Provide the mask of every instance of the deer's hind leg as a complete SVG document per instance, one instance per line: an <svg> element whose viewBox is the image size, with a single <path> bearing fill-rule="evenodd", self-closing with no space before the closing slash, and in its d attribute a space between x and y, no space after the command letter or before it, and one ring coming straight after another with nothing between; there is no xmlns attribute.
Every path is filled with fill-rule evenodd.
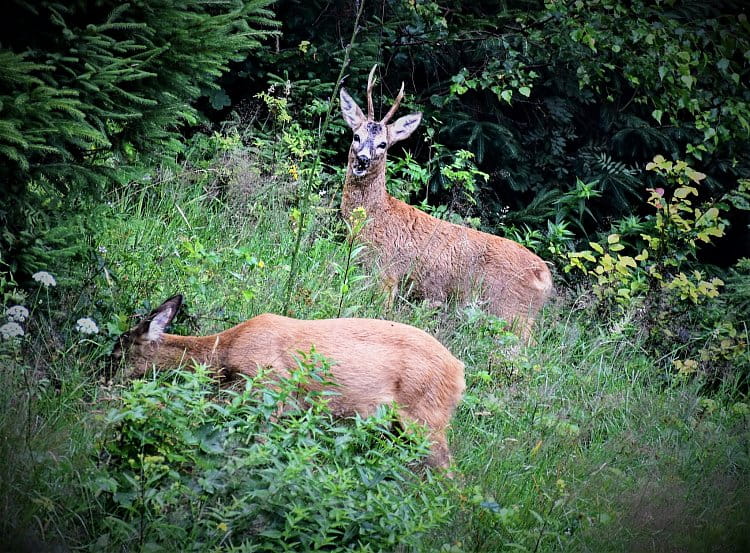
<svg viewBox="0 0 750 553"><path fill-rule="evenodd" d="M427 433L430 443L430 452L426 460L426 464L431 467L447 470L452 460L446 436L447 425L434 426L418 419L409 414L401 412L399 413L400 425L406 432L408 427L416 423L426 428Z"/></svg>

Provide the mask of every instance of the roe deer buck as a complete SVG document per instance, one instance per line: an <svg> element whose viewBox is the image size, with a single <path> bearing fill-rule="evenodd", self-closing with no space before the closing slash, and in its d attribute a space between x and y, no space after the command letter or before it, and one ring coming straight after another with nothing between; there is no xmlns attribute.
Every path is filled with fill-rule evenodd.
<svg viewBox="0 0 750 553"><path fill-rule="evenodd" d="M382 120L375 122L372 97L374 66L369 75L367 89L368 117L342 87L340 96L343 119L354 132L349 154L341 207L343 217L348 218L356 207L364 207L368 219L360 236L369 244L392 303L399 282L404 276L410 279L417 294L428 300L444 302L452 295L465 304L475 291L488 311L518 325L517 332L525 339L529 338L534 318L553 291L551 273L543 260L516 242L437 219L389 195L386 189L386 154L391 145L410 136L421 121L422 113L413 113L388 123L397 110L404 93L403 83L395 102Z"/></svg>
<svg viewBox="0 0 750 553"><path fill-rule="evenodd" d="M330 410L337 416L372 414L378 406L395 402L401 419L425 424L432 444L428 464L445 469L450 463L450 454L445 433L455 407L461 399L465 387L463 363L457 359L436 339L414 327L384 320L347 318L318 320L299 320L272 314L262 314L220 333L207 336L183 336L164 333L165 328L172 320L182 304L182 295L176 295L168 299L132 329L121 336L112 353L115 361L123 361L131 369L130 376L141 376L153 367L157 370L176 367L192 360L206 365L213 371L228 376L239 373L255 377L259 368L269 368L273 374L287 376L295 364L294 355L312 348L331 360L332 391L338 392L329 399ZM319 389L322 385L315 380L307 383L308 389Z"/></svg>

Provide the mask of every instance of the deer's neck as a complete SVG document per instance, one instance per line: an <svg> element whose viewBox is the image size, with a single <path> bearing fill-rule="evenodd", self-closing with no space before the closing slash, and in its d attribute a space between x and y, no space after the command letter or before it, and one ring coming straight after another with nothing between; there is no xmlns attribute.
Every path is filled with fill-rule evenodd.
<svg viewBox="0 0 750 553"><path fill-rule="evenodd" d="M180 365L190 365L195 362L205 365L215 372L219 372L223 366L223 351L226 347L226 337L219 334L199 337L164 334L158 346L156 355L158 367L164 367L173 368Z"/></svg>
<svg viewBox="0 0 750 553"><path fill-rule="evenodd" d="M343 216L348 218L354 209L360 207L364 208L368 215L376 213L383 210L388 200L385 182L385 162L378 167L373 167L372 171L360 177L355 176L351 170L351 166L348 168L343 190L341 207Z"/></svg>

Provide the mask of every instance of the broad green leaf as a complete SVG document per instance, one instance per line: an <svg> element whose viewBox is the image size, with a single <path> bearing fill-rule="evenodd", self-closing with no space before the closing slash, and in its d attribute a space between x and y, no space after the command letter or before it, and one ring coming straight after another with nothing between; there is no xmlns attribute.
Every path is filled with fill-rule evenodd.
<svg viewBox="0 0 750 553"><path fill-rule="evenodd" d="M624 256L618 255L618 262L622 265L626 267L632 267L636 269L637 265L633 257L629 256Z"/></svg>
<svg viewBox="0 0 750 553"><path fill-rule="evenodd" d="M581 253L581 257L585 259L590 262L595 263L596 259L591 253L587 251L582 251L584 252L579 252Z"/></svg>
<svg viewBox="0 0 750 553"><path fill-rule="evenodd" d="M707 219L711 220L715 220L719 215L719 211L717 207L712 207L707 210L703 216Z"/></svg>
<svg viewBox="0 0 750 553"><path fill-rule="evenodd" d="M674 192L674 197L680 199L685 199L688 195L692 194L697 196L697 190L693 187L685 186L677 188Z"/></svg>
<svg viewBox="0 0 750 553"><path fill-rule="evenodd" d="M700 181L706 178L705 174L694 170L688 167L686 169L686 173L689 178L696 183L700 183ZM697 190L696 193L697 196ZM696 189L691 189L694 190Z"/></svg>

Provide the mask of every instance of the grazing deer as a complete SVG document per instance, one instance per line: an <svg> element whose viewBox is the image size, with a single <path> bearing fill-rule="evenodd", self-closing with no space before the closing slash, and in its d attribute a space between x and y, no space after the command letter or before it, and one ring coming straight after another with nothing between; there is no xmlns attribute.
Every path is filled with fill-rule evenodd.
<svg viewBox="0 0 750 553"><path fill-rule="evenodd" d="M389 124L404 95L403 83L395 102L382 120L375 122L372 95L375 65L369 75L367 89L368 117L342 87L340 95L343 118L354 134L349 153L341 207L343 217L348 218L356 207L364 208L368 219L360 237L370 245L385 287L390 293L390 303L394 299L399 281L406 276L410 279L416 293L426 299L441 303L453 295L462 303L468 302L475 291L488 311L517 325L517 330L523 339L529 338L535 316L552 293L553 287L551 273L543 260L516 242L437 219L389 195L386 190L386 157L389 147L411 135L421 121L422 113L406 115Z"/></svg>
<svg viewBox="0 0 750 553"><path fill-rule="evenodd" d="M262 314L220 333L207 336L180 336L163 332L182 305L182 295L176 295L169 299L120 337L113 350L113 359L131 368L130 377L142 376L150 369L174 368L191 361L204 364L217 374L230 377L239 373L254 377L260 368L267 368L274 374L285 376L297 365L293 356L312 347L331 361L332 390L339 393L330 396L329 407L336 416L371 415L380 405L396 403L400 419L425 424L432 444L428 464L445 469L451 462L446 433L454 409L460 400L465 388L463 363L457 359L436 339L415 327L383 320L347 318L316 320L299 320L272 314ZM310 389L320 389L320 382L310 381L305 385Z"/></svg>

